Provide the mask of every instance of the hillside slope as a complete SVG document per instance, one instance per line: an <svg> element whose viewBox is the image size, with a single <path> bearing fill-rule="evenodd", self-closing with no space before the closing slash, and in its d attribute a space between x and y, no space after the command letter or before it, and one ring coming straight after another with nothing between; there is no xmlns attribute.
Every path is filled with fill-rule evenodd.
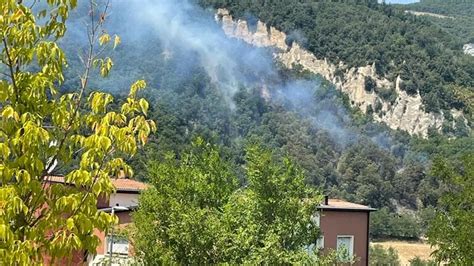
<svg viewBox="0 0 474 266"><path fill-rule="evenodd" d="M392 130L351 106L351 100L326 79L295 66L291 69L273 62L272 51L279 48L258 48L236 38L229 38L213 19L214 11L202 9L186 0L155 0L143 1L117 2L113 7L113 13L108 22L108 31L121 35L122 43L110 54L115 64L109 78L98 82L93 78L89 86L120 94L124 93L131 80L143 77L150 87L145 93L150 102L149 117L157 122L158 130L150 139L150 143L130 160L136 173L135 178L147 181L150 164L162 160L172 152L178 161L183 151L189 150L191 141L199 136L212 143L219 145L222 150L221 156L232 163L233 169L241 174L246 144L258 142L280 155L287 155L296 160L304 170L308 185L315 186L328 195L385 209L393 215L384 220L393 220L394 227L387 234L394 237L418 237L422 232L418 221L410 215L423 212L425 208L436 205L440 195L445 189L444 184L430 173L430 160L438 155L455 163L464 155L474 150L474 142L467 129L451 132L458 138L448 138L430 130L426 139L408 135L404 131ZM66 79L76 75L82 64L77 56L88 42L81 34L82 18L72 17L68 26L68 37L60 44L70 56ZM282 47L289 46L282 34L273 29L274 39L261 38ZM66 81L63 89L73 89L76 85ZM400 232L397 228L408 228L407 232ZM398 210L409 210L407 216ZM365 71L374 71L371 65ZM260 24L261 32L267 28ZM328 65L333 63L326 59Z"/></svg>
<svg viewBox="0 0 474 266"><path fill-rule="evenodd" d="M463 43L474 43L474 1L454 1L432 0L423 0L418 3L407 5L400 5L396 8L409 11L427 13L436 15L427 18L432 22L442 28L450 34L459 38Z"/></svg>
<svg viewBox="0 0 474 266"><path fill-rule="evenodd" d="M219 15L228 34L261 46L268 46L272 44L285 54L279 56L285 65L292 67L293 62L306 69L320 74L333 82L350 97L352 105L358 107L363 111L373 115L374 119L385 123L394 129L402 129L412 134L420 134L425 137L431 127L448 133L453 132L456 124L467 123L471 118L471 99L461 92L472 91L474 80L474 59L464 55L460 38L454 38L441 29L426 20L385 5L371 4L351 4L303 1L297 3L271 2L253 3L212 0L201 0L202 4L228 8L229 14L225 11Z"/></svg>
<svg viewBox="0 0 474 266"><path fill-rule="evenodd" d="M401 80L398 76L396 81L392 82L376 74L375 64L347 69L342 75L338 75L338 66L324 59L319 59L295 42L290 47L286 43L286 34L274 28L267 32L267 26L259 21L255 32L250 32L246 21L242 20L234 21L226 9L218 9L217 18L222 24L224 30L229 36L238 38L257 46L278 48L274 55L287 67L291 68L299 66L316 74L320 74L327 79L333 82L340 89L349 96L352 105L373 116L376 121L384 122L393 129L400 129L413 134L418 134L427 137L429 127L441 128L444 120L442 115L424 112L422 100L419 94L411 95L400 89ZM460 117L462 113L451 110L455 115L455 119ZM372 82L375 88L367 88L367 82ZM383 99L382 92L388 95Z"/></svg>

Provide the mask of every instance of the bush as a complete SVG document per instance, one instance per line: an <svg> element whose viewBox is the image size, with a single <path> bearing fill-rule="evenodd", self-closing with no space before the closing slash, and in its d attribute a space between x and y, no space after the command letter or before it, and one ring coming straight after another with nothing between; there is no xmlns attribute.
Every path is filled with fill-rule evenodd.
<svg viewBox="0 0 474 266"><path fill-rule="evenodd" d="M386 101L391 102L389 103L394 104L398 96L394 88L376 88L376 91L379 96Z"/></svg>
<svg viewBox="0 0 474 266"><path fill-rule="evenodd" d="M375 90L377 85L375 80L370 77L366 76L364 81L365 89L366 91L371 92Z"/></svg>
<svg viewBox="0 0 474 266"><path fill-rule="evenodd" d="M385 207L374 213L370 221L371 225L370 230L370 234L372 238L379 239L393 238L400 239L418 239L421 234L421 229L419 224L417 220L412 216L407 214L403 214L399 215L395 213L391 213L388 208Z"/></svg>
<svg viewBox="0 0 474 266"><path fill-rule="evenodd" d="M418 91L417 84L410 80L405 81L404 79L404 81L400 83L400 88L406 92L410 95L415 95Z"/></svg>
<svg viewBox="0 0 474 266"><path fill-rule="evenodd" d="M410 260L410 266L435 266L437 265L434 261L430 260L424 260L417 256L416 257Z"/></svg>
<svg viewBox="0 0 474 266"><path fill-rule="evenodd" d="M370 265L387 265L396 266L401 265L399 258L398 253L394 248L390 247L388 249L384 249L382 245L376 244L378 245L370 246L369 251L369 261Z"/></svg>

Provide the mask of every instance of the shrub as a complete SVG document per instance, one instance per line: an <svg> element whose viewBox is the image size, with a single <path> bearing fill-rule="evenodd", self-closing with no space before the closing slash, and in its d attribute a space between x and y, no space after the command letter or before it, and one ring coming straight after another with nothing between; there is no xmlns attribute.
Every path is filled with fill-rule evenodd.
<svg viewBox="0 0 474 266"><path fill-rule="evenodd" d="M434 261L430 260L424 260L417 256L416 257L410 260L410 266L435 266L437 265Z"/></svg>
<svg viewBox="0 0 474 266"><path fill-rule="evenodd" d="M375 90L377 85L375 80L373 78L366 76L364 82L364 86L366 87L364 87L366 91L371 92Z"/></svg>
<svg viewBox="0 0 474 266"><path fill-rule="evenodd" d="M401 265L399 258L398 253L394 248L390 247L388 249L384 249L382 245L376 244L378 245L370 246L369 251L369 261L370 265L387 265L396 266Z"/></svg>

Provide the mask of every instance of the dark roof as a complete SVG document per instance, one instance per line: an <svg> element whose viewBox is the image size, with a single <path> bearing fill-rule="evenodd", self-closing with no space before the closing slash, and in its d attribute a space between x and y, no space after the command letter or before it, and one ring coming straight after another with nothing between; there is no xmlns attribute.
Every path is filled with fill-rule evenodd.
<svg viewBox="0 0 474 266"><path fill-rule="evenodd" d="M327 205L323 204L317 207L320 209L325 210L336 210L363 211L375 211L376 209L363 205L350 202L338 199L328 199L328 203Z"/></svg>
<svg viewBox="0 0 474 266"><path fill-rule="evenodd" d="M117 191L118 192L138 192L146 189L150 186L142 182L130 179L122 178L111 178L112 183ZM58 183L66 183L64 176L48 176L45 180L49 182Z"/></svg>

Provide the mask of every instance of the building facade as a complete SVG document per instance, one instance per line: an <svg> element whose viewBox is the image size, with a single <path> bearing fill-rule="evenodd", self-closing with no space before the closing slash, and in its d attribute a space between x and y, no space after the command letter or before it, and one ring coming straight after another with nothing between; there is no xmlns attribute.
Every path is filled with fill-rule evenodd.
<svg viewBox="0 0 474 266"><path fill-rule="evenodd" d="M344 252L347 258L355 258L355 263L350 265L368 265L369 237L369 225L370 213L376 209L366 206L337 199L330 199L326 197L323 203L319 206L314 218L321 230L321 236L317 241L316 246L324 253L334 250ZM100 197L96 206L100 211L112 213L118 217L118 225L107 235L97 229L94 233L101 239L95 254L88 254L82 250L74 253L66 264L71 265L110 265L110 258L112 258L112 265L132 265L134 252L132 247L127 238L119 233L132 223L131 214L138 206L139 193L148 187L145 183L125 178L111 179L117 191L108 197ZM64 177L50 177L48 182L69 185L65 182ZM52 264L45 257L45 265Z"/></svg>
<svg viewBox="0 0 474 266"><path fill-rule="evenodd" d="M98 199L97 206L98 210L103 212L112 213L117 216L119 221L117 226L107 235L103 231L95 230L94 234L99 237L100 243L96 250L96 254L88 254L82 251L78 251L73 254L71 260L66 263L72 265L109 265L110 258L112 257L112 265L123 265L132 264L133 250L127 238L123 237L121 233L126 227L130 225L132 221L131 214L138 206L138 200L140 192L148 187L145 183L125 178L115 178L111 179L116 191L108 197L102 197ZM68 185L62 176L55 176L47 178L49 183L58 183ZM45 257L45 265L50 264L48 259Z"/></svg>
<svg viewBox="0 0 474 266"><path fill-rule="evenodd" d="M355 263L351 265L368 265L369 239L369 230L370 212L375 211L375 209L366 206L337 199L329 199L326 197L324 203L319 206L316 216L320 226L321 232L321 236L317 242L317 246L325 252L332 250L340 251L345 253L343 259L355 258Z"/></svg>

